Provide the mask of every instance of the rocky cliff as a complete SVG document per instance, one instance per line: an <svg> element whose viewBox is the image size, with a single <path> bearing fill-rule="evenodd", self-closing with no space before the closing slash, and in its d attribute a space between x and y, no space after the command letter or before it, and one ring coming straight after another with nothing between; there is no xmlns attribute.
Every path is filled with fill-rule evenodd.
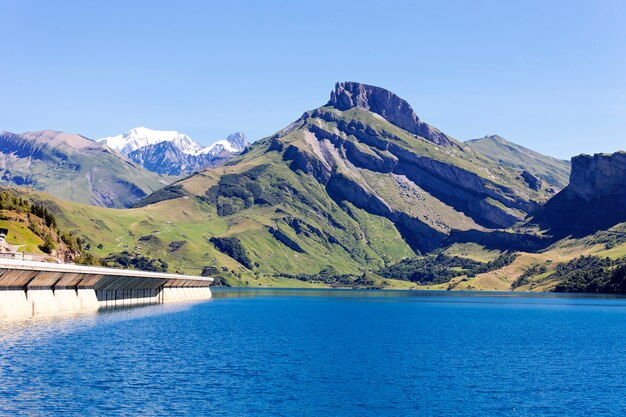
<svg viewBox="0 0 626 417"><path fill-rule="evenodd" d="M438 130L421 121L407 102L391 92L382 88L355 82L338 82L331 94L329 105L342 111L354 108L364 109L381 116L391 123L409 132L424 138L439 145L452 146L454 141Z"/></svg>
<svg viewBox="0 0 626 417"><path fill-rule="evenodd" d="M544 206L534 217L532 221L541 226L548 229L557 237L569 235L579 236L587 234L597 230L608 228L618 223L626 221L626 152L618 152L613 154L582 155L572 158L572 169L569 185L553 198L548 201Z"/></svg>
<svg viewBox="0 0 626 417"><path fill-rule="evenodd" d="M606 196L619 196L626 195L626 152L618 152L613 154L608 154L582 155L572 158L572 171L568 188L570 193L587 201L589 201Z"/></svg>
<svg viewBox="0 0 626 417"><path fill-rule="evenodd" d="M331 112L317 110L303 115L303 122L311 123L308 129L319 142L329 141L338 152L339 157L343 159L346 166L378 173L402 176L440 201L469 216L478 224L488 227L507 227L521 219L514 210L529 212L535 205L523 195L517 194L513 188L481 175L479 169L470 170L462 167L462 161L445 161L422 153L403 146L404 139L389 132L378 130L357 120L347 121ZM323 182L333 177L333 168L341 164L333 152L322 153L325 163L321 163L322 175L316 170L310 172ZM333 133L318 126L316 120L334 124L339 134ZM306 172L308 167L300 167ZM464 156L459 151L457 156ZM312 159L310 155L304 159ZM432 148L433 153L438 148Z"/></svg>

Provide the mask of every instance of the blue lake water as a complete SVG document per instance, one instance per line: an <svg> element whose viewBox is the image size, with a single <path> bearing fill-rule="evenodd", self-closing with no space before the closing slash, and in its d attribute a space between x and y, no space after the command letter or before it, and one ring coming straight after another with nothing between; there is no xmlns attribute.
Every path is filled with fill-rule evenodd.
<svg viewBox="0 0 626 417"><path fill-rule="evenodd" d="M307 290L215 290L215 299L200 303L162 305L87 315L0 323L0 415L81 415L368 416L444 415L503 416L626 415L626 298L462 293Z"/></svg>

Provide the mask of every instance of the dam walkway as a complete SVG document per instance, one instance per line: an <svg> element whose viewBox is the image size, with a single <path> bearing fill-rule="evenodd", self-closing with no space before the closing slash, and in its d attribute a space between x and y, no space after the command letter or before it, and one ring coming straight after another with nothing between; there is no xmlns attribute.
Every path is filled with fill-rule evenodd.
<svg viewBox="0 0 626 417"><path fill-rule="evenodd" d="M0 259L0 318L25 317L71 312L87 311L153 304L182 300L208 299L212 296L209 286L213 282L213 278L110 268L86 266L71 264L59 264L8 259Z"/></svg>

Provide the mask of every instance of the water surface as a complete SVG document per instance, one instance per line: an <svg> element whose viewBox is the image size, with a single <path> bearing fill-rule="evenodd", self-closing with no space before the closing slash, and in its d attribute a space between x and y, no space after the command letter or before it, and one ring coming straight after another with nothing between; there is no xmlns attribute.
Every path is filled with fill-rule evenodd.
<svg viewBox="0 0 626 417"><path fill-rule="evenodd" d="M0 323L0 415L165 415L284 416L521 415L626 415L626 298L608 297L428 292L305 290L216 290L214 299L200 303L162 305L94 314Z"/></svg>

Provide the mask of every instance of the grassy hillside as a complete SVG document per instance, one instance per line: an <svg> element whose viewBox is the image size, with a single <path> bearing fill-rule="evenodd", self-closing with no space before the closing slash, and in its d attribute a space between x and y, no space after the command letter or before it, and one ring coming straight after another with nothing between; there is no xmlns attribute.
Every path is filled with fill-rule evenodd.
<svg viewBox="0 0 626 417"><path fill-rule="evenodd" d="M352 207L354 219L345 214L333 222L344 222L343 230L332 229L336 239L345 242L352 239L351 248L329 243L327 220L314 217L300 226L308 229L302 232L315 237L305 242L299 239L287 223L292 222L293 214L299 215L297 208L277 212L274 208L248 211L245 215L218 216L214 207L196 198L178 198L139 208L118 210L83 205L59 200L31 192L33 196L49 206L63 226L77 232L90 246L93 253L101 257L126 250L147 256L167 260L170 270L199 275L205 267L213 266L234 284L254 280L264 285L287 285L280 275L297 274L306 271L318 271L331 265L340 273L357 272L366 269L369 264L380 266L414 254L391 225L382 219ZM236 236L243 244L253 262L252 268L247 268L226 254L219 251L209 240L215 236ZM301 244L301 251L294 250L268 232L272 227Z"/></svg>
<svg viewBox="0 0 626 417"><path fill-rule="evenodd" d="M21 195L45 204L55 216L62 229L73 231L95 256L102 258L125 251L150 258L160 258L168 262L170 271L200 275L204 271L219 277L231 285L296 287L351 286L367 271L367 287L408 289L551 291L562 281L553 275L558 267L583 256L617 259L626 257L626 223L581 239L565 239L538 253L514 252L510 263L472 272L467 265L447 265L455 273L439 282L418 282L383 274L379 270L420 258L415 255L392 225L382 218L351 207L352 219L350 224L362 239L354 246L364 248L360 257L340 249L329 251L321 241L303 242L297 233L289 230L285 219L294 218L286 212L251 210L245 216L237 215L219 216L211 205L192 197L173 199L135 209L108 209L68 202L28 190L22 190ZM475 243L457 243L443 249L445 256L469 259L474 267L492 263L503 255L501 251L487 249ZM250 269L219 249L210 241L213 236L233 236L238 238L252 261ZM23 224L5 219L0 225L6 224L12 231L8 242L28 245L27 251L41 252L38 248L42 241ZM268 233L270 226L283 231L287 237L300 245L303 252L291 248ZM335 280L325 279L323 270L334 270ZM319 229L325 233L335 229ZM267 222L268 216L275 221Z"/></svg>
<svg viewBox="0 0 626 417"><path fill-rule="evenodd" d="M23 252L35 255L37 259L54 262L58 261L84 263L98 263L96 259L84 248L82 239L73 233L59 227L56 218L45 204L35 202L22 193L11 190L2 189L0 193L0 228L8 229L8 233L4 241L12 247L1 249L12 251Z"/></svg>
<svg viewBox="0 0 626 417"><path fill-rule="evenodd" d="M464 145L481 153L500 165L521 171L525 170L536 176L545 182L547 186L560 190L568 184L571 166L569 161L562 160L544 155L524 147L511 142L497 135L491 135L483 138L466 141Z"/></svg>
<svg viewBox="0 0 626 417"><path fill-rule="evenodd" d="M462 277L451 280L450 285L456 290L483 290L552 291L565 277L556 273L558 269L582 256L590 256L600 259L608 258L617 261L626 257L626 223L622 223L606 231L601 231L589 236L578 239L567 238L557 242L545 250L538 253L518 252L514 262L502 268L470 278ZM445 252L451 255L466 256L472 257L476 254L485 254L485 250L472 243L470 251L456 244Z"/></svg>

